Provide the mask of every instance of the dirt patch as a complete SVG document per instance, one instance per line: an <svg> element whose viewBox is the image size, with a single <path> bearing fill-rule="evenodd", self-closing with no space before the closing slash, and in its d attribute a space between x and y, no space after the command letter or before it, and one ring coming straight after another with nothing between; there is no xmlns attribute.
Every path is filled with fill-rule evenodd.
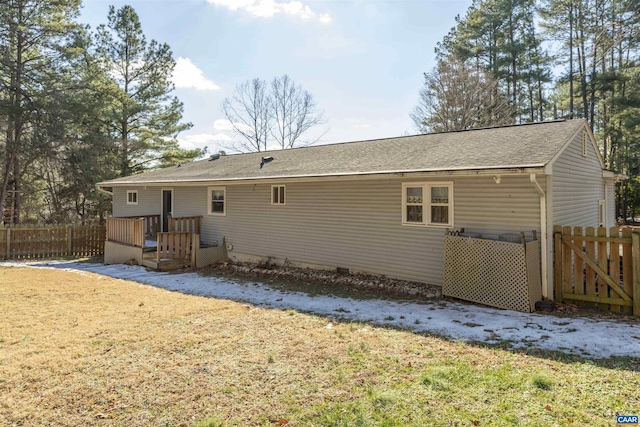
<svg viewBox="0 0 640 427"><path fill-rule="evenodd" d="M203 275L218 275L248 278L273 279L266 282L271 286L306 292L313 294L330 294L338 296L346 296L362 298L382 298L422 300L441 298L441 287L424 283L393 279L383 276L363 274L353 274L288 266L279 266L267 261L259 264L241 263L234 263L229 260L225 260L200 270Z"/></svg>

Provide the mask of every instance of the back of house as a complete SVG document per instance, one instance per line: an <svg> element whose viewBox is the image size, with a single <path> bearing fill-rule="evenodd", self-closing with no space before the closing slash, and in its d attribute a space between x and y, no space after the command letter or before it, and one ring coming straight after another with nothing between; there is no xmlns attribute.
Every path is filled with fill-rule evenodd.
<svg viewBox="0 0 640 427"><path fill-rule="evenodd" d="M444 235L448 231L462 230L496 239L505 234L526 232L530 238L534 230L541 241L543 272L543 294L549 295L550 240L554 223L565 225L614 225L613 194L614 174L606 171L590 130L584 120L570 120L326 145L267 152L220 156L100 183L98 187L112 189L114 217L160 215L162 228L167 228L167 218L201 216L200 242L210 245L221 245L224 240L229 258L241 261L257 261L269 258L276 262L327 269L346 268L353 272L363 272L434 284L442 284Z"/></svg>

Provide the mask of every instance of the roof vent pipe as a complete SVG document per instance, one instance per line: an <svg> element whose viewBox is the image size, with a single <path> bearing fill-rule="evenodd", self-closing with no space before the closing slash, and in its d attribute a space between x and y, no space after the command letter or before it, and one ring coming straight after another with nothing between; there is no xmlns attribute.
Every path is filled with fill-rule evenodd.
<svg viewBox="0 0 640 427"><path fill-rule="evenodd" d="M264 165L265 164L274 160L274 158L270 156L266 157L262 157L261 159L260 168L261 170Z"/></svg>

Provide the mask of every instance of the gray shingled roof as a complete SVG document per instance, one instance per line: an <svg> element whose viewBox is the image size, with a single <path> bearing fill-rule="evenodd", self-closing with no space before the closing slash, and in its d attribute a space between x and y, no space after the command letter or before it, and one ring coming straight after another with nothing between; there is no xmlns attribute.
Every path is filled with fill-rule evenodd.
<svg viewBox="0 0 640 427"><path fill-rule="evenodd" d="M212 161L207 159L143 173L100 183L101 186L133 184L243 180L259 179L391 173L530 168L540 168L548 164L583 124L584 120L571 120L431 134L315 146L257 153L228 155ZM260 169L262 156L272 156L273 160Z"/></svg>

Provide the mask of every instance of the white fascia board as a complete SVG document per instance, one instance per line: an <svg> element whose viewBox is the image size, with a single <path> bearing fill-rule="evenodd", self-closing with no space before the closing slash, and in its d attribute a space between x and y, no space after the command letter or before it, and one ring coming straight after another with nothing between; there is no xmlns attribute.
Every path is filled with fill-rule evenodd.
<svg viewBox="0 0 640 427"><path fill-rule="evenodd" d="M545 174L544 165L538 164L520 167L514 167L468 170L469 169L451 170L417 171L391 171L364 173L321 174L310 176L279 176L247 178L217 179L190 181L160 180L156 181L127 181L113 182L104 184L112 187L135 186L164 186L168 185L179 186L208 185L227 185L252 183L295 182L342 181L357 179L364 180L391 178L417 178L426 177L433 178L464 177L500 175L505 176L509 175L536 174Z"/></svg>

